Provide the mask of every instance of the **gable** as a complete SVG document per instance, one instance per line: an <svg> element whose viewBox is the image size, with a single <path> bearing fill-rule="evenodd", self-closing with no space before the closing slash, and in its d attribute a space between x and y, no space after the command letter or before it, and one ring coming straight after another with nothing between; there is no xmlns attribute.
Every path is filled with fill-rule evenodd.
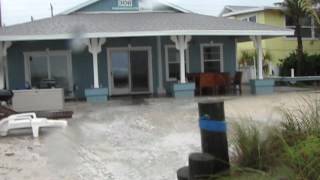
<svg viewBox="0 0 320 180"><path fill-rule="evenodd" d="M86 12L103 11L135 11L139 10L139 5L138 0L101 0L82 8L75 12Z"/></svg>
<svg viewBox="0 0 320 180"><path fill-rule="evenodd" d="M173 6L175 5L168 4L161 2L163 0L91 0L74 8L63 13L61 14L81 13L108 12L112 12L137 11L137 12L142 11L153 11L157 12L161 11L170 12L185 12L182 8L178 7Z"/></svg>

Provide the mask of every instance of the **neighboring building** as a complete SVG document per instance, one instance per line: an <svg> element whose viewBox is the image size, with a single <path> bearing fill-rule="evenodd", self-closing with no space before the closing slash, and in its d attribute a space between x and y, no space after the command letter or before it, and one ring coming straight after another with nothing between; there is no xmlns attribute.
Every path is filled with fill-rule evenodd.
<svg viewBox="0 0 320 180"><path fill-rule="evenodd" d="M220 16L239 20L252 22L260 24L265 24L279 27L295 29L291 18L285 16L285 15L280 7L263 7L241 6L226 6L222 12L221 12ZM269 51L272 56L274 61L277 61L286 57L292 52L296 50L297 44L296 38L293 36L287 36L285 37L281 37L263 40L263 47L264 51ZM313 19L309 17L305 19L302 31L303 37L303 43L305 52L311 54L320 53L320 29L317 28ZM253 42L247 42L245 43L238 43L238 54L243 50L254 50Z"/></svg>
<svg viewBox="0 0 320 180"><path fill-rule="evenodd" d="M135 94L170 94L172 83L185 83L186 73L209 72L228 72L233 75L236 70L236 41L249 41L251 37L256 37L258 43L261 38L290 35L293 31L284 28L262 25L216 17L195 14L181 7L163 1L129 0L90 0L54 17L2 28L0 30L1 52L3 56L7 55L5 69L7 87L11 89L24 89L27 84L38 88L48 80L56 80L56 86L64 88L67 96L83 98L85 89L96 88L107 88L108 96ZM81 50L81 41L88 46ZM179 66L184 63L185 61L185 66ZM0 85L4 86L1 80ZM77 51L73 47L78 47Z"/></svg>

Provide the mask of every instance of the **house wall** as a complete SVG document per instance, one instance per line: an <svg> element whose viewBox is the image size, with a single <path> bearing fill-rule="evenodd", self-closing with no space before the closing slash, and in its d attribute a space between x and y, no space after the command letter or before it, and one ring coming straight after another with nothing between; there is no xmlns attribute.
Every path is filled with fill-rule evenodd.
<svg viewBox="0 0 320 180"><path fill-rule="evenodd" d="M233 37L228 37L198 36L193 36L188 48L189 48L189 66L190 70L189 71L190 73L194 73L201 72L201 59L200 44L207 44L211 42L216 43L221 43L223 44L224 66L224 72L229 72L232 76L236 70L236 51L235 38ZM170 85L176 82L171 82L166 80L166 75L165 52L165 45L173 45L173 43L170 39L169 37L163 37L161 38L162 44L162 54L163 76L164 84L165 88L170 95L171 92Z"/></svg>
<svg viewBox="0 0 320 180"><path fill-rule="evenodd" d="M93 86L93 68L92 55L89 53L87 48L81 52L73 52L69 46L70 42L66 40L57 40L55 41L44 41L22 42L14 42L12 46L8 50L8 65L9 83L10 89L22 89L25 87L24 52L41 51L46 51L48 48L50 51L59 50L70 50L72 54L72 60L73 82L77 89L74 93L76 97L83 98L84 96L84 89L89 88ZM103 45L101 53L98 54L99 77L99 84L103 87L108 87L107 58L107 48L122 47L128 47L129 43L131 47L147 46L152 48L153 85L154 89L152 90L156 93L159 85L158 70L157 42L156 37L143 37L139 38L135 37L136 38L113 38L107 39L107 42ZM223 43L224 67L224 71L234 74L236 67L236 52L235 37L214 37L194 36L189 44L189 54L190 72L201 72L200 44L207 44L211 42L216 43ZM173 43L169 37L161 37L161 47L162 59L161 61L163 73L163 82L166 90L170 91L169 85L174 82L166 82L166 75L165 52L165 45L173 45Z"/></svg>
<svg viewBox="0 0 320 180"><path fill-rule="evenodd" d="M132 7L124 8L119 8L118 5L118 0L102 0L87 6L76 11L75 13L82 12L93 12L112 11L136 11L141 10L142 7L140 6L141 0L132 0L133 4L133 6ZM153 4L152 10L155 11L165 11L178 12L177 10L173 8L160 3L154 2L152 2Z"/></svg>
<svg viewBox="0 0 320 180"><path fill-rule="evenodd" d="M64 41L58 40L56 41L46 41L14 42L12 46L8 50L8 67L9 85L10 89L23 89L25 86L24 52L42 51L46 51L47 49L51 51L58 50L70 50L69 41ZM75 95L81 97L83 96L83 89L90 87L93 83L93 72L92 57L88 50L81 52L72 52L72 66L74 86L75 85L79 86L79 91L75 91ZM100 54L99 57L99 70L101 73L104 63Z"/></svg>
<svg viewBox="0 0 320 180"><path fill-rule="evenodd" d="M297 46L297 42L295 38L278 37L280 38L275 38L264 40L262 42L263 49L270 52L275 63L279 63L279 60L286 57L295 50ZM257 13L257 23L266 24L281 27L285 27L285 18L284 14L280 11L270 10L265 11ZM316 54L320 52L320 39L303 39L304 50L309 54ZM239 42L237 52L239 54L238 58L240 58L241 51L245 50L249 50L253 51L254 47L252 42L245 42L240 44ZM235 18L240 19L245 16L248 16L249 14L238 16Z"/></svg>
<svg viewBox="0 0 320 180"><path fill-rule="evenodd" d="M117 8L116 10L117 11L121 10L122 9L118 9L118 0L102 0L100 1L99 1L83 8L78 10L77 12L86 12L103 11L112 11L116 9L113 8ZM132 7L123 9L124 10L138 10L139 8L139 0L132 0Z"/></svg>

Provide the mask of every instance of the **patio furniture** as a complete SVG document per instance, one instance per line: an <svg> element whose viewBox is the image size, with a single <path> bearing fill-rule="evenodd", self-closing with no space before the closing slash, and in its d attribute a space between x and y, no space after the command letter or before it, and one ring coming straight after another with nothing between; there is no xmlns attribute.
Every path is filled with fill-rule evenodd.
<svg viewBox="0 0 320 180"><path fill-rule="evenodd" d="M220 73L218 74L220 79L220 89L219 89L222 93L226 94L227 92L228 94L231 88L232 82L230 75L230 73L226 72L222 72L224 73Z"/></svg>
<svg viewBox="0 0 320 180"><path fill-rule="evenodd" d="M20 112L41 111L48 111L53 110L58 111L63 109L64 105L64 90L61 88L54 88L50 89L41 89L19 90L15 90L13 91L14 95L12 99L12 105L14 110Z"/></svg>
<svg viewBox="0 0 320 180"><path fill-rule="evenodd" d="M242 92L242 72L238 71L234 74L236 75L234 76L232 84L234 93L238 92L237 91L238 89L241 96Z"/></svg>
<svg viewBox="0 0 320 180"><path fill-rule="evenodd" d="M219 77L212 73L203 73L200 75L199 88L199 93L201 97L204 88L209 89L211 89L213 93L217 94L218 87L220 84Z"/></svg>
<svg viewBox="0 0 320 180"><path fill-rule="evenodd" d="M201 73L188 73L187 76L188 82L194 82L195 84L195 89L196 87L195 91L195 94L200 94L199 88L200 78Z"/></svg>
<svg viewBox="0 0 320 180"><path fill-rule="evenodd" d="M35 113L37 117L53 119L68 119L72 118L73 114L73 111L39 111L37 112L33 112ZM19 113L12 109L5 106L0 106L0 119L6 118L7 117L11 115L15 115L19 114Z"/></svg>
<svg viewBox="0 0 320 180"><path fill-rule="evenodd" d="M21 114L11 115L5 118L0 121L0 135L3 136L7 136L8 132L11 130L15 129L32 128L33 137L38 137L39 135L39 129L45 127L66 127L67 125L67 121L63 120L49 120L46 118L41 118L37 117L35 113L25 113Z"/></svg>
<svg viewBox="0 0 320 180"><path fill-rule="evenodd" d="M10 90L0 90L0 100L1 102L4 101L7 103L8 103L8 101L12 99L13 95L13 92Z"/></svg>

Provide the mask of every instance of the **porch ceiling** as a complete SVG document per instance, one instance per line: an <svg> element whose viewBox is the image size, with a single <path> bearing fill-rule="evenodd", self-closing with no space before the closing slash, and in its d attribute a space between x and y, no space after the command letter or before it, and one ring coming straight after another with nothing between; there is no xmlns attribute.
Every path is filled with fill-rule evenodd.
<svg viewBox="0 0 320 180"><path fill-rule="evenodd" d="M293 30L286 29L277 27L240 21L218 17L187 13L106 13L98 14L85 14L61 15L32 22L0 28L0 41L13 41L38 40L72 39L78 35L85 38L108 37L129 37L152 36L188 35L201 36L199 35L222 36L278 36L293 35Z"/></svg>

